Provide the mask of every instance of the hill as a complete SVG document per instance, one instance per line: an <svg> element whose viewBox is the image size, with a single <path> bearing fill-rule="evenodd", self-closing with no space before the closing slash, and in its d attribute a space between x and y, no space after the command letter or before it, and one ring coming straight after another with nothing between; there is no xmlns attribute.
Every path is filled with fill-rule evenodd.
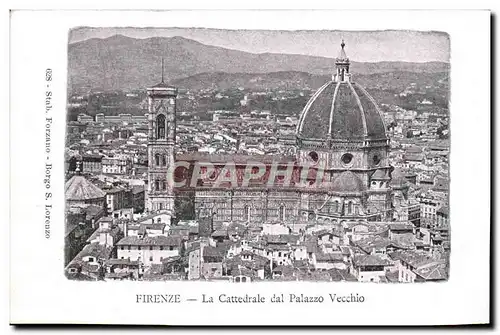
<svg viewBox="0 0 500 335"><path fill-rule="evenodd" d="M314 75L330 75L334 66L334 59L330 58L299 55L266 53L256 54L207 45L182 37L136 39L118 35L103 39L90 39L68 45L68 86L70 91L93 88L100 88L104 90L144 88L158 82L161 76L161 58L164 58L165 78L169 81L204 73L254 74L258 73L265 74L275 72L302 72ZM438 62L421 63L387 62L372 63L352 62L352 72L363 75L399 71L436 73L449 71L449 64Z"/></svg>

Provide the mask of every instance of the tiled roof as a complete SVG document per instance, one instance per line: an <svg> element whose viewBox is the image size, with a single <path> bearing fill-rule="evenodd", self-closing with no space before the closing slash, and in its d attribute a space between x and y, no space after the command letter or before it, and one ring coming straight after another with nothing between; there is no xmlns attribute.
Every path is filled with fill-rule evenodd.
<svg viewBox="0 0 500 335"><path fill-rule="evenodd" d="M425 280L429 281L432 280L446 280L448 277L446 266L447 265L443 263L439 263L437 264L431 264L428 266L422 267L415 270L415 273L421 277Z"/></svg>
<svg viewBox="0 0 500 335"><path fill-rule="evenodd" d="M145 228L146 230L150 229L151 230L163 230L166 226L166 224L164 223L141 223L141 225L140 226Z"/></svg>
<svg viewBox="0 0 500 335"><path fill-rule="evenodd" d="M395 272L386 272L385 278L386 276L387 281L392 283L395 282L399 282L399 272L397 271L393 271Z"/></svg>
<svg viewBox="0 0 500 335"><path fill-rule="evenodd" d="M103 244L97 242L93 242L84 246L84 247L74 258L66 267L67 268L73 267L84 268L90 272L96 271L99 267L96 265L89 266L87 263L82 260L85 257L90 256L94 257L98 260L105 260L109 259L113 249L111 246Z"/></svg>
<svg viewBox="0 0 500 335"><path fill-rule="evenodd" d="M118 242L117 245L124 245L147 246L170 246L179 247L182 242L181 238L177 236L165 236L162 235L158 236L147 236L140 238L137 236L129 236L125 237Z"/></svg>
<svg viewBox="0 0 500 335"><path fill-rule="evenodd" d="M365 238L358 240L354 242L354 245L358 247L365 252L369 254L370 253L375 249L385 248L390 245L394 242L388 239L389 238L385 238L378 236L370 236Z"/></svg>
<svg viewBox="0 0 500 335"><path fill-rule="evenodd" d="M400 258L401 260L415 268L420 268L420 267L429 265L429 264L442 262L443 261L438 261L425 252L411 251L405 251L401 253Z"/></svg>
<svg viewBox="0 0 500 335"><path fill-rule="evenodd" d="M210 246L206 246L202 249L203 251L203 256L204 258L217 259L221 262L224 257L224 255L223 250L222 250L219 248Z"/></svg>
<svg viewBox="0 0 500 335"><path fill-rule="evenodd" d="M128 272L119 272L115 273L113 272L111 273L105 273L105 278L113 279L117 279L128 278L132 276L132 274Z"/></svg>
<svg viewBox="0 0 500 335"><path fill-rule="evenodd" d="M389 224L389 229L393 231L396 230L413 230L413 225L409 224L401 223L392 223L394 224Z"/></svg>
<svg viewBox="0 0 500 335"><path fill-rule="evenodd" d="M448 215L449 213L449 208L446 206L442 206L444 207L440 207L437 211L437 213L442 214Z"/></svg>
<svg viewBox="0 0 500 335"><path fill-rule="evenodd" d="M233 268L231 273L233 277L234 276L246 276L251 278L255 278L257 277L257 273L256 270L247 268L247 267L240 266L240 267Z"/></svg>
<svg viewBox="0 0 500 335"><path fill-rule="evenodd" d="M328 270L328 272L333 280L331 281L357 281L357 279L347 270L334 269L336 268Z"/></svg>
<svg viewBox="0 0 500 335"><path fill-rule="evenodd" d="M216 230L210 235L213 237L228 237L228 233L227 229L218 229L220 230Z"/></svg>
<svg viewBox="0 0 500 335"><path fill-rule="evenodd" d="M103 229L97 228L86 241L86 242L90 242L98 237L101 232L106 232L111 236L114 238L121 232L121 229L118 227L114 227L110 229Z"/></svg>
<svg viewBox="0 0 500 335"><path fill-rule="evenodd" d="M93 281L98 280L95 278L80 272L74 273L70 273L66 272L66 277L71 280L84 281Z"/></svg>
<svg viewBox="0 0 500 335"><path fill-rule="evenodd" d="M332 277L329 271L321 271L305 272L301 271L297 273L298 280L303 281L332 281Z"/></svg>
<svg viewBox="0 0 500 335"><path fill-rule="evenodd" d="M316 253L316 260L319 262L325 262L329 263L334 262L342 262L343 260L343 255L339 253Z"/></svg>
<svg viewBox="0 0 500 335"><path fill-rule="evenodd" d="M154 213L144 216L138 218L137 221L141 223L149 220L154 219L161 215L171 215L171 213L167 210L165 210L160 212ZM149 222L151 222L150 220Z"/></svg>
<svg viewBox="0 0 500 335"><path fill-rule="evenodd" d="M293 245L296 244L300 237L299 235L291 234L284 234L280 235L264 235L263 239L265 239L266 240L268 244L289 244Z"/></svg>
<svg viewBox="0 0 500 335"><path fill-rule="evenodd" d="M404 157L406 161L423 161L424 156L422 155L424 154L406 154Z"/></svg>
<svg viewBox="0 0 500 335"><path fill-rule="evenodd" d="M381 257L382 256L376 255L357 255L353 258L353 262L354 266L389 266L394 264L389 260Z"/></svg>
<svg viewBox="0 0 500 335"><path fill-rule="evenodd" d="M108 259L105 263L105 264L110 266L113 265L124 265L137 266L139 265L139 261L136 261L128 259L118 259L114 258L112 259Z"/></svg>

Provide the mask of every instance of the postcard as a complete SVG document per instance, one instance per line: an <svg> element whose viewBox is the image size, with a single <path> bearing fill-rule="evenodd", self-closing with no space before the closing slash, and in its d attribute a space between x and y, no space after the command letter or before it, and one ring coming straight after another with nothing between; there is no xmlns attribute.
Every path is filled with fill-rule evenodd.
<svg viewBox="0 0 500 335"><path fill-rule="evenodd" d="M490 261L490 13L486 11L231 11L133 11L121 16L120 11L14 11L11 16L11 290L11 324L264 325L449 325L489 323Z"/></svg>

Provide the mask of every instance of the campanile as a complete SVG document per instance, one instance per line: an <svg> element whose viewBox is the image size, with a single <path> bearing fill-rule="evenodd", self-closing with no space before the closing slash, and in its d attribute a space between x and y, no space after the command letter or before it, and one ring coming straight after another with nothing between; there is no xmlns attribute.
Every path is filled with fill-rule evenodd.
<svg viewBox="0 0 500 335"><path fill-rule="evenodd" d="M159 84L147 89L148 103L148 173L147 204L146 206L148 211L169 210L174 210L174 192L172 183L168 181L168 169L175 163L175 148L176 126L175 120L177 89L169 85L165 84L163 76L163 59L162 61L162 80Z"/></svg>

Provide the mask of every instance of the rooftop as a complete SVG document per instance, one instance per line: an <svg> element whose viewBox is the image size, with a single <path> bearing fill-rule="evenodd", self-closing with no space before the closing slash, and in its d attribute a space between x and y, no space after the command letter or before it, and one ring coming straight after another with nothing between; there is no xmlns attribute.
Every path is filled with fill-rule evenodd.
<svg viewBox="0 0 500 335"><path fill-rule="evenodd" d="M182 240L179 236L165 236L161 235L159 236L147 236L140 238L137 236L129 236L125 237L119 241L118 241L117 245L121 246L123 245L146 246L167 246L180 247Z"/></svg>
<svg viewBox="0 0 500 335"><path fill-rule="evenodd" d="M376 255L356 255L353 259L353 265L357 267L362 266L389 266L394 264L389 260L381 257L382 256Z"/></svg>
<svg viewBox="0 0 500 335"><path fill-rule="evenodd" d="M96 199L104 198L106 194L105 192L86 179L86 178L80 175L75 175L68 180L65 185L65 196L66 200L73 201L80 201Z"/></svg>

